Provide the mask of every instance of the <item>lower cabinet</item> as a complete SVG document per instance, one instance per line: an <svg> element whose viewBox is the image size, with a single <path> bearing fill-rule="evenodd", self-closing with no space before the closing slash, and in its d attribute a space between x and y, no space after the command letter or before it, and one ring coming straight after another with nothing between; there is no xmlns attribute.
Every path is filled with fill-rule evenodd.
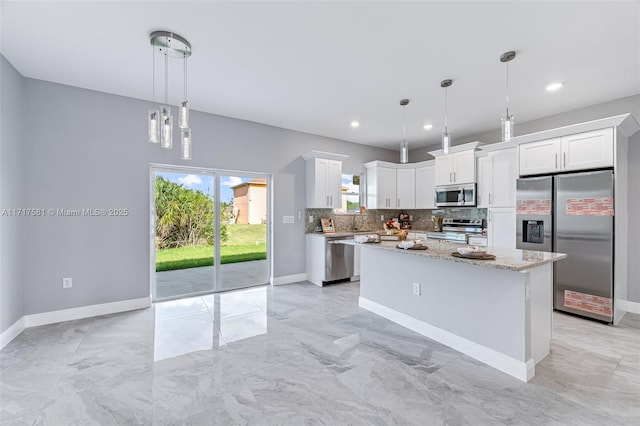
<svg viewBox="0 0 640 426"><path fill-rule="evenodd" d="M515 208L489 208L487 211L487 231L488 247L501 247L515 249L516 247L516 215Z"/></svg>

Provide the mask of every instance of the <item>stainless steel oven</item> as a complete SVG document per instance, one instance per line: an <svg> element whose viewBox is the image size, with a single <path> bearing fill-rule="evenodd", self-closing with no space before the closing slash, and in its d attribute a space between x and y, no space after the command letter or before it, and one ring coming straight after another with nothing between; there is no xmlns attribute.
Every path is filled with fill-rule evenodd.
<svg viewBox="0 0 640 426"><path fill-rule="evenodd" d="M476 206L476 183L469 183L471 184L454 185L440 186L436 187L436 207L457 206Z"/></svg>

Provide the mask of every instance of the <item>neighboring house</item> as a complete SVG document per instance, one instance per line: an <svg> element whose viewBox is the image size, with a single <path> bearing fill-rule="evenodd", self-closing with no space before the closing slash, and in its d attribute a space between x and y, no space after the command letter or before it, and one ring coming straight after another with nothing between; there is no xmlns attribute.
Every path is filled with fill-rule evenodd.
<svg viewBox="0 0 640 426"><path fill-rule="evenodd" d="M265 179L258 178L232 187L234 192L233 207L234 223L239 224L261 224L266 223L267 187Z"/></svg>

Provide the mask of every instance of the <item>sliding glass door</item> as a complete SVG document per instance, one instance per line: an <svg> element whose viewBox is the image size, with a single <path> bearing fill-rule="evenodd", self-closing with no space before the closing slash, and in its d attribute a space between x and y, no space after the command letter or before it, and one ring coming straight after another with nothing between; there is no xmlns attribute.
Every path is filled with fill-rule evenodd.
<svg viewBox="0 0 640 426"><path fill-rule="evenodd" d="M173 299L265 284L269 282L269 229L270 177L265 175L194 168L184 168L168 166L151 166L151 293L154 301Z"/></svg>

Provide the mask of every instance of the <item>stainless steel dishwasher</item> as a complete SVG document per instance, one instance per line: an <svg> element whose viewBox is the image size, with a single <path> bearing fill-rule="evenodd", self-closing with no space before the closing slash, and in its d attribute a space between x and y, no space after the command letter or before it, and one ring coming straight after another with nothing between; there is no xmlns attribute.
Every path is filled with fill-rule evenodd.
<svg viewBox="0 0 640 426"><path fill-rule="evenodd" d="M348 280L354 275L354 246L343 244L337 241L344 240L348 240L353 239L353 236L329 236L325 238L325 278L322 283L328 283Z"/></svg>

